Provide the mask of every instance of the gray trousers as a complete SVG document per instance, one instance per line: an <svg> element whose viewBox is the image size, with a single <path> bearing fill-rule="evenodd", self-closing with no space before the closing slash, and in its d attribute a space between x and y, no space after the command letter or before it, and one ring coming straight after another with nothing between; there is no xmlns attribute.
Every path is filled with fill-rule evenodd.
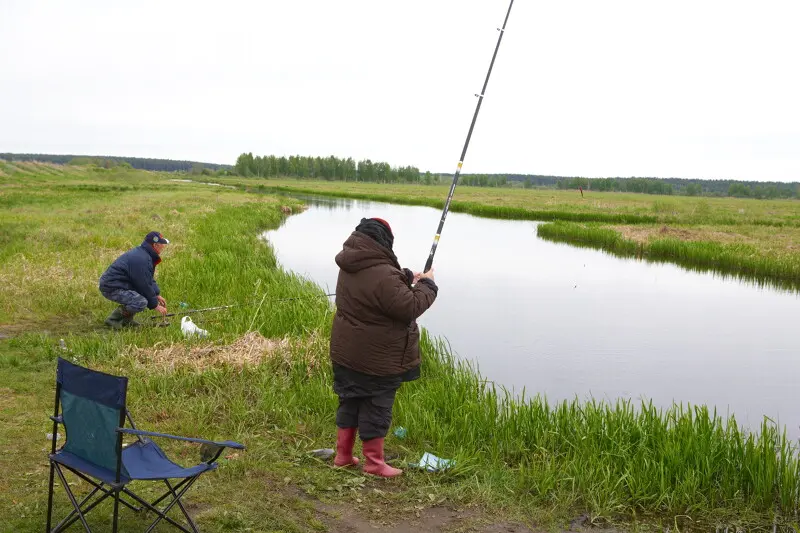
<svg viewBox="0 0 800 533"><path fill-rule="evenodd" d="M101 290L101 294L107 299L120 304L125 308L123 309L131 314L135 314L140 312L147 308L147 298L132 290L114 289L109 291L105 291Z"/></svg>
<svg viewBox="0 0 800 533"><path fill-rule="evenodd" d="M340 398L336 418L337 427L344 428L358 427L359 438L363 441L386 436L391 425L393 404L395 399L396 390L389 390L374 396L350 398Z"/></svg>
<svg viewBox="0 0 800 533"><path fill-rule="evenodd" d="M396 394L401 384L400 378L396 376L377 376L365 375L333 363L334 379L333 388L339 399L339 404L336 416L336 423L339 428L358 428L359 437L363 441L386 436L391 425L393 406Z"/></svg>

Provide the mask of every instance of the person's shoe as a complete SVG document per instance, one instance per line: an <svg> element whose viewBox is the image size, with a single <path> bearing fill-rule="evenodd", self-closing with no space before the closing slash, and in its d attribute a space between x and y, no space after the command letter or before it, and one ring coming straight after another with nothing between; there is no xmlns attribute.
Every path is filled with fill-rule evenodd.
<svg viewBox="0 0 800 533"><path fill-rule="evenodd" d="M113 329L121 329L123 326L123 315L121 307L117 307L107 318L104 323L109 327Z"/></svg>
<svg viewBox="0 0 800 533"><path fill-rule="evenodd" d="M122 316L122 327L139 327L143 324L133 319L135 313L131 313L127 311L123 308L121 312Z"/></svg>
<svg viewBox="0 0 800 533"><path fill-rule="evenodd" d="M337 452L334 461L334 465L338 467L351 466L355 466L359 464L359 459L353 456L353 449L356 436L357 428L337 428L337 443L336 448Z"/></svg>
<svg viewBox="0 0 800 533"><path fill-rule="evenodd" d="M389 478L399 476L403 470L392 467L384 462L384 438L375 438L367 441L363 442L363 450L366 461L364 468L364 472L370 474Z"/></svg>

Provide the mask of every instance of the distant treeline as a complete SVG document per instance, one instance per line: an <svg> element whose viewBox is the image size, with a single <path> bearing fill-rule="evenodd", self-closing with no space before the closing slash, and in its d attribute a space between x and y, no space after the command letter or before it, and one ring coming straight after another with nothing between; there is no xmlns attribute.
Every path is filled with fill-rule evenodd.
<svg viewBox="0 0 800 533"><path fill-rule="evenodd" d="M618 178L600 179L578 178L536 175L500 174L463 174L460 179L460 183L467 186L490 187L510 187L572 189L608 191L636 192L650 194L682 194L670 184L661 179L643 178ZM440 174L439 180L449 179L451 176Z"/></svg>
<svg viewBox="0 0 800 533"><path fill-rule="evenodd" d="M761 198L785 198L800 197L800 183L766 182L669 178L640 178L636 177L592 178L518 174L462 174L459 183L466 186L572 189L581 188L586 191L608 191L668 195L709 196L727 196ZM426 172L422 174L417 167L393 167L385 162L374 162L368 159L356 162L351 158L296 156L255 156L251 153L243 153L237 159L233 171L240 176L265 178L276 177L293 177L342 181L434 184L451 182L452 174Z"/></svg>
<svg viewBox="0 0 800 533"><path fill-rule="evenodd" d="M0 153L0 158L9 161L32 161L49 162L59 164L94 164L108 168L126 163L133 168L146 170L171 172L176 171L196 172L200 170L207 169L212 171L232 169L231 165L227 165L189 161L132 157L110 156L66 155Z"/></svg>
<svg viewBox="0 0 800 533"><path fill-rule="evenodd" d="M434 182L434 176L429 172L422 175L417 167L410 166L402 167L393 167L385 162L374 162L369 159L356 162L351 158L341 159L334 156L324 157L298 156L255 156L251 153L243 153L237 159L234 169L235 173L247 177L259 177L264 178L286 176L313 179L394 183L417 183L421 182L430 184Z"/></svg>
<svg viewBox="0 0 800 533"><path fill-rule="evenodd" d="M509 186L532 188L582 189L588 191L606 191L669 195L706 196L729 196L747 198L785 198L800 197L800 183L743 181L735 180L707 180L702 179L617 177L611 178L592 178L513 174L464 174L459 182L468 186L500 187ZM449 179L453 176L437 173L435 180Z"/></svg>
<svg viewBox="0 0 800 533"><path fill-rule="evenodd" d="M387 163L366 159L357 162L351 158L300 156L255 156L251 153L241 153L234 166L190 161L131 157L0 153L0 159L12 161L39 161L63 164L93 164L105 167L128 165L137 169L172 172L179 171L195 174L223 174L234 173L241 176L262 178L279 177L389 183L412 183L427 184L450 183L453 174L423 172L414 166L394 167ZM591 178L520 174L462 174L459 183L464 186L575 189L581 188L585 191L606 191L669 195L708 196L729 196L747 198L800 198L800 183L696 179L638 177Z"/></svg>

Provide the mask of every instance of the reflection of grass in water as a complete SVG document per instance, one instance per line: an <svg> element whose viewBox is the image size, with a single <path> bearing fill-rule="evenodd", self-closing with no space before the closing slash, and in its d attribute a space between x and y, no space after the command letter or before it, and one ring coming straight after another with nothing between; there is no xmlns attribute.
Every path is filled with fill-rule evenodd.
<svg viewBox="0 0 800 533"><path fill-rule="evenodd" d="M602 249L623 257L638 257L656 261L673 262L691 269L701 271L713 271L783 288L800 289L800 256L785 254L763 254L753 245L735 242L723 243L704 241L690 241L673 238L660 238L655 236L646 242L637 242L625 238L617 231L591 224L582 224L558 221L537 226L537 235L549 240Z"/></svg>

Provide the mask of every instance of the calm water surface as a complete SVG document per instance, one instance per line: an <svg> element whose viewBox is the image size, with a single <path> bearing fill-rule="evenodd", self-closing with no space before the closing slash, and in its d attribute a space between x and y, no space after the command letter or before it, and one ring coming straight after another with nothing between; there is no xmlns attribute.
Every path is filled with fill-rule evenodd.
<svg viewBox="0 0 800 533"><path fill-rule="evenodd" d="M536 222L495 220L450 212L433 264L440 291L436 303L419 321L431 334L445 338L459 357L472 361L486 379L530 396L540 393L552 401L567 399L650 399L661 407L676 403L707 404L722 414L735 413L738 422L756 430L765 414L785 426L791 438L800 438L800 323L800 298L795 294L711 274L688 271L673 265L617 258L604 252L544 241L536 236ZM395 234L395 251L402 266L418 271L423 269L441 212L437 209L341 199L305 198L310 209L288 218L280 228L263 234L275 248L280 266L312 280L334 293L338 269L333 258L362 217L378 216L389 221Z"/></svg>

